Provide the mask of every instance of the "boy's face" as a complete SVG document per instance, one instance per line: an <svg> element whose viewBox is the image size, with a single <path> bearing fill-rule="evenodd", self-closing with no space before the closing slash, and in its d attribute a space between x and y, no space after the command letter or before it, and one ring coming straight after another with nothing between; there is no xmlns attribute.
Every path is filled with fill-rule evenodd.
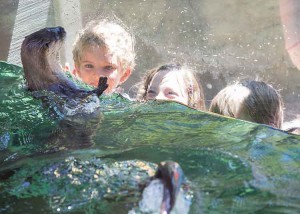
<svg viewBox="0 0 300 214"><path fill-rule="evenodd" d="M163 70L165 71L160 71L154 75L154 76L148 88L147 94L146 95L146 99L149 100L155 99L160 100L171 100L179 102L188 105L188 94L186 89L186 85L184 82L183 77L179 72L175 71L169 71Z"/></svg>
<svg viewBox="0 0 300 214"><path fill-rule="evenodd" d="M108 77L108 87L105 92L108 94L114 92L117 86L121 84L127 80L131 73L130 68L123 72L121 63L117 62L117 60L112 58L111 54L107 50L105 47L89 47L84 49L81 56L81 60L77 66L75 63L75 74L79 76L84 82L92 86L98 87L98 81L100 77Z"/></svg>

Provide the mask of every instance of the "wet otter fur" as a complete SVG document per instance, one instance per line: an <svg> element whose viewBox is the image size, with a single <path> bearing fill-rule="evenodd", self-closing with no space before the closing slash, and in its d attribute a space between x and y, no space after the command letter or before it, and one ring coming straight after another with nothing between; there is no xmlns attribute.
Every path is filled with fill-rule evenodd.
<svg viewBox="0 0 300 214"><path fill-rule="evenodd" d="M59 57L59 51L63 44L66 34L64 28L60 27L54 27L52 28L45 28L26 36L22 44L21 51L21 58L28 90L31 91L31 95L36 98L42 100L43 105L49 108L51 113L50 115L60 119L59 124L59 129L58 133L54 133L46 139L48 144L59 145L72 149L79 148L88 147L93 144L92 137L95 131L98 127L102 119L102 114L100 110L100 102L98 97L105 91L108 86L106 77L99 78L99 83L97 88L93 90L85 90L80 88L69 78L65 75L60 64Z"/></svg>
<svg viewBox="0 0 300 214"><path fill-rule="evenodd" d="M98 88L91 91L84 90L79 88L62 72L62 68L59 61L59 52L66 35L64 28L60 27L54 27L52 28L45 28L35 32L25 37L21 47L21 58L28 90L32 91L45 90L51 91L60 96L65 97L74 98L78 97L83 98L93 93L100 96L108 86L107 83L107 78L100 78L99 81Z"/></svg>

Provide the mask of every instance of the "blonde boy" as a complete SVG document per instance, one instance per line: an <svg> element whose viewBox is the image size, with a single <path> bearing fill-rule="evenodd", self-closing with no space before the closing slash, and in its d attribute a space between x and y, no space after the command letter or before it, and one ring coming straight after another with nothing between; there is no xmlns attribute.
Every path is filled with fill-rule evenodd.
<svg viewBox="0 0 300 214"><path fill-rule="evenodd" d="M135 65L134 37L125 30L121 25L104 19L105 20L92 21L88 23L81 33L79 33L73 46L73 51L74 69L73 73L77 76L84 82L97 88L99 77L108 77L108 88L104 93L109 94L115 92L118 86L125 82L129 77Z"/></svg>

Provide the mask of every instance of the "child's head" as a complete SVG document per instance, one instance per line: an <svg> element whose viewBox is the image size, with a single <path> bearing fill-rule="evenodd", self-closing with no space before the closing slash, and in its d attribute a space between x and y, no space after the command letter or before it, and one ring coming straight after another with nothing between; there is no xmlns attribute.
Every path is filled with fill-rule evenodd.
<svg viewBox="0 0 300 214"><path fill-rule="evenodd" d="M201 85L197 81L193 72L190 68L183 66L179 64L167 64L151 70L150 70L146 75L138 91L137 98L139 100L150 100L154 99L161 100L171 100L176 101L197 109L201 110L205 110L204 94Z"/></svg>
<svg viewBox="0 0 300 214"><path fill-rule="evenodd" d="M97 86L98 84L99 77L103 76L108 78L108 88L105 92L109 93L113 92L117 87L119 85L126 81L130 75L135 65L134 39L131 34L126 31L121 25L105 20L98 21L91 21L76 38L73 49L73 57L75 68L75 74L81 78L86 83L93 86Z"/></svg>
<svg viewBox="0 0 300 214"><path fill-rule="evenodd" d="M219 92L213 99L210 106L210 111L219 114L253 122L270 125L276 128L281 128L283 119L283 103L282 99L280 95L272 86L260 81L243 81L233 85L228 86Z"/></svg>

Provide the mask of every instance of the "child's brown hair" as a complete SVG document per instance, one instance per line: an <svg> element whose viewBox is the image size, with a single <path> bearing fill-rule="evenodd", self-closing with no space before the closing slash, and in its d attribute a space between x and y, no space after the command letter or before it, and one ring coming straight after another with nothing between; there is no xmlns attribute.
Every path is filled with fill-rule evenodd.
<svg viewBox="0 0 300 214"><path fill-rule="evenodd" d="M236 84L228 86L219 92L213 99L211 103L209 111L219 114L232 117L246 120L258 123L265 124L278 128L281 128L283 120L283 101L281 95L270 85L262 81L252 81L246 80Z"/></svg>
<svg viewBox="0 0 300 214"><path fill-rule="evenodd" d="M181 71L185 76L184 81L187 87L186 90L187 90L188 98L188 106L195 108L199 110L205 110L205 102L203 90L200 83L198 83L193 72L189 67L183 66L179 64L166 64L150 70L148 71L143 80L140 84L140 86L137 93L137 100L146 100L147 93L151 82L154 76L161 71Z"/></svg>

